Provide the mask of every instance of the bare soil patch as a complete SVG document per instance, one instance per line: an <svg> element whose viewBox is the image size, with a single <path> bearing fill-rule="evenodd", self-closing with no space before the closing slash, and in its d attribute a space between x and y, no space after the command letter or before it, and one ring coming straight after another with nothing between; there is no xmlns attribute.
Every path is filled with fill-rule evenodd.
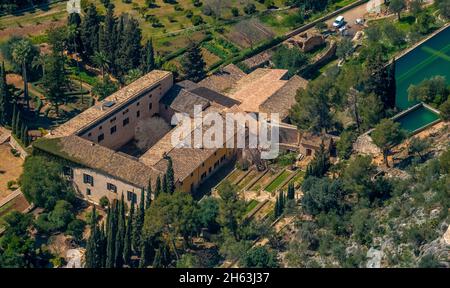
<svg viewBox="0 0 450 288"><path fill-rule="evenodd" d="M0 145L0 199L2 199L13 192L7 188L7 182L12 180L16 181L22 173L23 169L22 165L24 161L20 157L16 157L12 155L11 151L11 147L6 143Z"/></svg>

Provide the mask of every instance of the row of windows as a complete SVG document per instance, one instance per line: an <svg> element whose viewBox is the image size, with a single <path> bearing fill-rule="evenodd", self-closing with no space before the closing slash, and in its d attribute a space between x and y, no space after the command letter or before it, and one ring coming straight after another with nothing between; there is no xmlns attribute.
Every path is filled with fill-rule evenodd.
<svg viewBox="0 0 450 288"><path fill-rule="evenodd" d="M87 174L83 174L83 181L85 184L89 184L92 186L94 186L94 179L91 175ZM136 193L129 191L127 191L127 200L130 201L134 201L136 204L137 198L137 197ZM117 186L111 183L107 183L107 190L114 193L117 193ZM86 189L86 194L89 195L91 195L91 189L89 188Z"/></svg>
<svg viewBox="0 0 450 288"><path fill-rule="evenodd" d="M123 127L127 126L130 122L129 116L122 121L122 125ZM97 136L97 142L100 142L104 140L104 133L101 134ZM114 126L110 128L110 134L114 134L117 130L117 128L118 127ZM140 114L140 110L139 109L136 113L136 118L140 118L141 112ZM110 119L110 123L114 123L117 119L118 118L114 117ZM129 112L129 109L127 109L123 112L123 116L124 115ZM152 110L152 103L149 103L149 110ZM98 128L100 131L103 130L103 126L99 126L99 128ZM91 137L92 135L91 131L89 134L88 132L88 137ZM137 106L139 106L139 102L138 101Z"/></svg>

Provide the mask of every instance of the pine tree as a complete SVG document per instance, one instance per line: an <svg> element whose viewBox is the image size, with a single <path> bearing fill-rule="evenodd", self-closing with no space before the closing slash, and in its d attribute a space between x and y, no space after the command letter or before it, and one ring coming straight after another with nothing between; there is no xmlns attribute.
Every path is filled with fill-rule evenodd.
<svg viewBox="0 0 450 288"><path fill-rule="evenodd" d="M133 199L130 207L130 211L127 220L124 248L124 264L129 265L131 264L132 244L132 225L134 214L134 208L135 204Z"/></svg>
<svg viewBox="0 0 450 288"><path fill-rule="evenodd" d="M117 46L119 42L116 42L116 24L117 20L114 15L114 4L110 4L108 7L103 26L100 30L99 39L99 43L100 51L106 55L109 65L109 70L114 71L114 64Z"/></svg>
<svg viewBox="0 0 450 288"><path fill-rule="evenodd" d="M146 43L142 50L141 70L145 73L149 73L150 72L156 68L153 43L152 39L146 41Z"/></svg>
<svg viewBox="0 0 450 288"><path fill-rule="evenodd" d="M82 21L80 30L81 32L81 38L84 50L84 54L88 60L94 53L94 52L98 51L99 45L99 32L100 18L96 9L95 5L91 3L87 8L84 19Z"/></svg>
<svg viewBox="0 0 450 288"><path fill-rule="evenodd" d="M175 183L174 176L173 163L171 158L169 157L167 157L168 163L166 175L167 175L166 182L167 180L167 189L168 193L173 194L173 193L175 190Z"/></svg>
<svg viewBox="0 0 450 288"><path fill-rule="evenodd" d="M205 69L206 65L201 53L200 47L198 43L192 42L189 46L187 51L182 61L182 70L186 79L190 80L194 82L197 82L203 79L206 75Z"/></svg>
<svg viewBox="0 0 450 288"><path fill-rule="evenodd" d="M124 27L120 38L118 52L116 57L117 63L117 67L121 67L117 72L117 77L118 75L123 83L124 77L128 72L129 70L134 69L139 67L141 59L141 44L142 36L138 21L133 18L129 18L125 21L124 19L122 23L126 23Z"/></svg>
<svg viewBox="0 0 450 288"><path fill-rule="evenodd" d="M4 125L10 121L11 113L11 101L7 83L6 80L6 73L4 65L4 61L1 66L0 69L0 125Z"/></svg>
<svg viewBox="0 0 450 288"><path fill-rule="evenodd" d="M149 183L148 184L146 198L145 205L145 209L148 209L150 207L151 203L152 188L151 185L151 179L149 179Z"/></svg>

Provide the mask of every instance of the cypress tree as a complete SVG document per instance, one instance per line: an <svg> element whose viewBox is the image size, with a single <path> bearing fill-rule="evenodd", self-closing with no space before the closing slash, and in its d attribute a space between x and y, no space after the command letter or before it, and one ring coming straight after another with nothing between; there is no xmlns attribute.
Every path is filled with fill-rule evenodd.
<svg viewBox="0 0 450 288"><path fill-rule="evenodd" d="M21 126L21 116L20 109L17 113L16 117L15 128L13 132L16 137L20 138Z"/></svg>
<svg viewBox="0 0 450 288"><path fill-rule="evenodd" d="M182 70L186 79L190 80L194 82L197 82L203 79L206 75L205 69L206 65L202 55L200 47L198 43L191 42L184 57L182 61Z"/></svg>
<svg viewBox="0 0 450 288"><path fill-rule="evenodd" d="M105 223L103 223L101 227L101 234L100 232L101 237L100 241L101 261L101 267L105 267L106 263L107 244L107 237L105 229Z"/></svg>
<svg viewBox="0 0 450 288"><path fill-rule="evenodd" d="M162 192L161 189L162 189L161 184L161 179L159 175L158 176L156 181L155 194L155 198Z"/></svg>
<svg viewBox="0 0 450 288"><path fill-rule="evenodd" d="M132 233L132 222L134 215L134 208L135 204L133 199L131 203L130 210L127 220L126 230L125 234L124 253L124 264L129 265L131 264L132 244L132 237L131 239Z"/></svg>
<svg viewBox="0 0 450 288"><path fill-rule="evenodd" d="M1 66L0 69L0 125L4 125L9 122L11 115L11 105L11 101L9 92L6 80L6 73L4 65L4 61Z"/></svg>
<svg viewBox="0 0 450 288"><path fill-rule="evenodd" d="M168 189L167 175L165 174L163 175L162 184L162 189L161 189L163 193L167 193L169 192Z"/></svg>
<svg viewBox="0 0 450 288"><path fill-rule="evenodd" d="M123 193L122 192L121 199L118 204L117 230L115 242L115 261L114 267L118 268L122 268L123 264L124 239L125 237L125 205Z"/></svg>
<svg viewBox="0 0 450 288"><path fill-rule="evenodd" d="M278 194L275 201L274 214L275 218L278 218L279 216L279 196Z"/></svg>
<svg viewBox="0 0 450 288"><path fill-rule="evenodd" d="M143 49L142 48L142 53L141 68L144 73L148 73L155 69L156 67L155 63L154 50L152 39L148 40L147 41Z"/></svg>
<svg viewBox="0 0 450 288"><path fill-rule="evenodd" d="M13 111L11 123L11 130L13 134L16 128L17 114L16 108L16 106L14 103L13 107Z"/></svg>
<svg viewBox="0 0 450 288"><path fill-rule="evenodd" d="M26 128L24 122L22 121L20 130L20 134L19 137L23 144L25 144L26 138L26 134L25 136L26 131L25 130Z"/></svg>
<svg viewBox="0 0 450 288"><path fill-rule="evenodd" d="M144 268L146 267L148 262L147 257L148 251L147 246L144 240L142 243L141 249L140 247L141 253L139 263L139 268Z"/></svg>
<svg viewBox="0 0 450 288"><path fill-rule="evenodd" d="M292 182L288 184L288 191L287 198L291 200L294 200L295 198L295 192L294 185Z"/></svg>
<svg viewBox="0 0 450 288"><path fill-rule="evenodd" d="M161 268L163 267L162 262L162 253L161 248L158 248L156 251L152 267L155 268Z"/></svg>
<svg viewBox="0 0 450 288"><path fill-rule="evenodd" d="M115 244L117 229L117 216L118 212L117 208L117 200L114 200L109 214L110 214L107 232L107 254L105 266L107 268L114 268L115 262Z"/></svg>
<svg viewBox="0 0 450 288"><path fill-rule="evenodd" d="M152 189L151 184L151 180L150 178L149 183L147 189L146 199L145 204L145 209L148 209L150 207L151 203L151 199Z"/></svg>
<svg viewBox="0 0 450 288"><path fill-rule="evenodd" d="M168 193L173 194L173 193L175 190L175 183L174 176L173 163L171 158L169 157L167 157L168 163L166 175L167 175L166 182L167 180L167 189Z"/></svg>
<svg viewBox="0 0 450 288"><path fill-rule="evenodd" d="M141 192L141 197L140 202L137 213L134 226L133 239L132 238L133 243L133 247L138 251L141 249L142 245L142 228L144 223L145 211L145 206L144 189L142 189Z"/></svg>
<svg viewBox="0 0 450 288"><path fill-rule="evenodd" d="M91 227L91 233L87 243L86 252L86 261L85 266L88 268L102 268L102 248L103 248L101 240L101 234L98 228L97 223L97 217L95 205L92 212Z"/></svg>

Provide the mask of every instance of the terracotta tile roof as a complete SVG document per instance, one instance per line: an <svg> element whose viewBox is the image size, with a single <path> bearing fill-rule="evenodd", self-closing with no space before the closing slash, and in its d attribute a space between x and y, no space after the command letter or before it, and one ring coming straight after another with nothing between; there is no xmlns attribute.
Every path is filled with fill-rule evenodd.
<svg viewBox="0 0 450 288"><path fill-rule="evenodd" d="M308 81L303 78L299 76L295 75L283 86L261 104L260 109L261 112L270 113L279 113L281 120L286 118L289 114L290 109L296 102L295 98L298 88L306 88Z"/></svg>
<svg viewBox="0 0 450 288"><path fill-rule="evenodd" d="M153 167L148 166L140 162L135 158L89 141L75 135L71 135L66 137L47 139L49 138L43 138L35 142L33 146L39 150L58 156L75 163L104 173L111 176L137 186L146 187L150 178L154 180L159 175L162 173Z"/></svg>
<svg viewBox="0 0 450 288"><path fill-rule="evenodd" d="M103 101L86 110L55 129L48 134L47 137L61 137L71 135L77 133L83 128L91 124L95 121L103 118L113 112L124 104L138 95L154 88L157 83L164 78L173 77L171 72L158 70L154 70L125 87L112 94ZM105 103L114 103L112 107L105 107Z"/></svg>
<svg viewBox="0 0 450 288"><path fill-rule="evenodd" d="M229 93L230 97L241 102L240 108L247 112L258 112L261 104L287 83L287 80L283 80L288 71L281 69L256 69L255 71L242 78L233 89Z"/></svg>
<svg viewBox="0 0 450 288"><path fill-rule="evenodd" d="M217 72L199 82L198 85L202 86L221 93L225 92L232 87L243 77L248 74L243 72L240 68L233 64L229 64Z"/></svg>

